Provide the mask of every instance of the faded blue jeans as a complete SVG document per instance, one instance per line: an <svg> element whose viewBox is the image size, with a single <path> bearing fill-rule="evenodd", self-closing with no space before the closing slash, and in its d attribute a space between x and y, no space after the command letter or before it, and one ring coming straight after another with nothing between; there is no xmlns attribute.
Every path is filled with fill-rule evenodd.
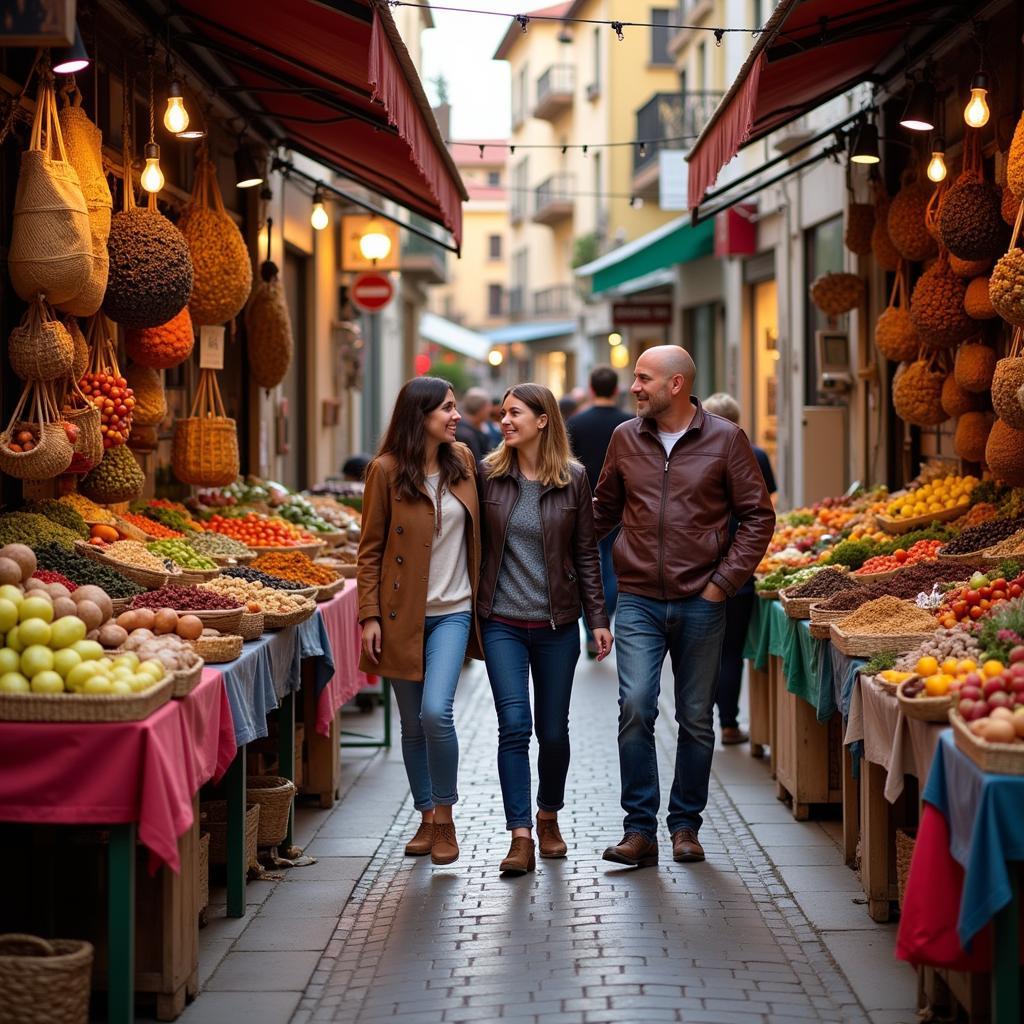
<svg viewBox="0 0 1024 1024"><path fill-rule="evenodd" d="M714 744L713 713L726 615L725 602L712 602L698 596L677 600L663 601L620 592L616 621L617 662L619 681L619 749L622 807L625 812L624 831L640 833L652 841L656 838L660 795L655 733L662 668L666 653L670 656L674 677L675 713L678 731L674 779L670 794L667 821L670 834L684 827L699 830L707 801Z"/></svg>
<svg viewBox="0 0 1024 1024"><path fill-rule="evenodd" d="M454 722L454 699L467 647L471 622L470 611L426 618L424 636L424 678L422 682L398 679L390 680L400 712L403 758L416 810L429 810L437 805L454 805L458 799L457 783L459 748Z"/></svg>

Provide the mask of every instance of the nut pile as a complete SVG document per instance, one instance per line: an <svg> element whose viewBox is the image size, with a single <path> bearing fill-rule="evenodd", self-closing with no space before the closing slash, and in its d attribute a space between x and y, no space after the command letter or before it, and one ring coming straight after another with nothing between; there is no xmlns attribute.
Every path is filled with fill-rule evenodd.
<svg viewBox="0 0 1024 1024"><path fill-rule="evenodd" d="M266 613L282 615L301 610L307 607L310 599L305 597L274 589L256 581L226 578L222 576L201 584L199 588L232 597L245 604L252 611L260 610Z"/></svg>
<svg viewBox="0 0 1024 1024"><path fill-rule="evenodd" d="M202 571L216 569L218 564L197 552L190 543L184 540L167 539L154 542L147 546L149 551L163 559L169 559L182 568Z"/></svg>
<svg viewBox="0 0 1024 1024"><path fill-rule="evenodd" d="M881 581L860 586L855 590L844 591L834 596L822 605L823 610L834 611L855 609L868 602L886 595L911 600L921 593L930 592L936 583L949 582L969 576L976 567L954 563L926 562L901 570L893 576Z"/></svg>
<svg viewBox="0 0 1024 1024"><path fill-rule="evenodd" d="M318 566L306 555L300 552L271 552L259 556L253 563L253 567L269 574L307 586L325 586L337 581L338 574L323 566Z"/></svg>
<svg viewBox="0 0 1024 1024"><path fill-rule="evenodd" d="M1024 519L997 519L988 521L966 529L942 548L941 554L968 554L986 549L1004 540L1024 527Z"/></svg>
<svg viewBox="0 0 1024 1024"><path fill-rule="evenodd" d="M859 589L860 585L839 569L829 566L813 576L808 581L786 590L786 598L827 598L845 590Z"/></svg>
<svg viewBox="0 0 1024 1024"><path fill-rule="evenodd" d="M958 661L966 659L980 660L981 649L975 637L965 629L956 627L947 629L940 629L913 651L902 656L896 661L896 668L902 671L914 672L920 658L928 656L935 657L940 664L947 659L954 659Z"/></svg>
<svg viewBox="0 0 1024 1024"><path fill-rule="evenodd" d="M157 610L169 607L178 611L225 610L236 609L243 606L243 602L232 597L199 587L186 587L174 585L168 585L157 590L144 593L135 597L131 605L133 609L148 608Z"/></svg>
<svg viewBox="0 0 1024 1024"><path fill-rule="evenodd" d="M114 543L103 549L103 553L109 557L124 564L157 572L167 572L164 560L149 551L145 545L137 541L123 540Z"/></svg>
<svg viewBox="0 0 1024 1024"><path fill-rule="evenodd" d="M281 578L250 567L229 567L222 570L221 577L228 577L259 583L272 589L287 591L306 589L303 584Z"/></svg>
<svg viewBox="0 0 1024 1024"><path fill-rule="evenodd" d="M868 602L840 621L839 625L844 633L858 635L898 635L934 632L935 621L932 615L907 601L888 594Z"/></svg>
<svg viewBox="0 0 1024 1024"><path fill-rule="evenodd" d="M1024 530L1019 530L1009 537L995 545L987 551L987 555L994 557L1013 556L1024 554Z"/></svg>

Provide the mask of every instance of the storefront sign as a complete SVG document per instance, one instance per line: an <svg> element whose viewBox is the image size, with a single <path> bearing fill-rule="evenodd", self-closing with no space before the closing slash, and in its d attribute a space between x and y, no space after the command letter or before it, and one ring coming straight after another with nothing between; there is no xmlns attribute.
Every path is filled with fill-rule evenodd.
<svg viewBox="0 0 1024 1024"><path fill-rule="evenodd" d="M377 274L360 274L353 281L349 290L349 296L352 302L360 309L367 312L376 312L387 306L393 298L394 292L394 287L387 275Z"/></svg>
<svg viewBox="0 0 1024 1024"><path fill-rule="evenodd" d="M225 330L223 326L201 326L200 331L200 369L222 370L224 366L224 340Z"/></svg>
<svg viewBox="0 0 1024 1024"><path fill-rule="evenodd" d="M613 323L618 326L666 325L672 323L672 302L651 302L647 303L613 303L612 314Z"/></svg>
<svg viewBox="0 0 1024 1024"><path fill-rule="evenodd" d="M740 204L716 215L714 237L714 257L719 258L742 255L753 255L757 250L757 226L752 217L757 208L750 204Z"/></svg>
<svg viewBox="0 0 1024 1024"><path fill-rule="evenodd" d="M397 224L369 214L346 214L341 217L341 270L353 272L380 272L399 269L401 251L399 229ZM364 257L360 243L368 228L378 233L386 234L391 243L389 254L384 258L373 260Z"/></svg>

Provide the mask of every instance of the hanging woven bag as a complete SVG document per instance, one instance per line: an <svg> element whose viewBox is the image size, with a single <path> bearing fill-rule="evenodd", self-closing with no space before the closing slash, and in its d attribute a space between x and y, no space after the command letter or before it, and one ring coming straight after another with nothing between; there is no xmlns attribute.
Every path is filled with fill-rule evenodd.
<svg viewBox="0 0 1024 1024"><path fill-rule="evenodd" d="M952 272L947 258L942 256L920 276L911 295L910 314L916 331L922 343L931 348L950 348L977 333L978 327L965 310L966 282Z"/></svg>
<svg viewBox="0 0 1024 1024"><path fill-rule="evenodd" d="M189 417L175 420L172 443L172 467L175 475L181 482L197 486L212 487L226 486L237 478L240 468L236 421L226 416L215 372L204 368L201 373Z"/></svg>
<svg viewBox="0 0 1024 1024"><path fill-rule="evenodd" d="M1007 356L997 362L991 385L991 396L992 406L998 418L1016 430L1024 430L1024 411L1018 397L1018 392L1024 384L1024 358L1021 354L1024 349L1024 328L1016 327L1013 336Z"/></svg>
<svg viewBox="0 0 1024 1024"><path fill-rule="evenodd" d="M74 343L70 333L40 296L30 303L19 325L12 330L8 340L8 355L13 369L20 379L39 382L55 381L69 376L73 368L74 356Z"/></svg>
<svg viewBox="0 0 1024 1024"><path fill-rule="evenodd" d="M993 308L1004 321L1015 326L1024 326L1024 250L1016 247L1024 218L1024 201L1019 206L1011 236L1008 250L996 263L989 278L989 297Z"/></svg>
<svg viewBox="0 0 1024 1024"><path fill-rule="evenodd" d="M267 259L260 267L261 281L254 286L245 313L248 358L253 379L261 387L269 389L281 383L288 372L293 350L292 328L284 290L277 267L270 259L273 221L267 218Z"/></svg>
<svg viewBox="0 0 1024 1024"><path fill-rule="evenodd" d="M59 125L51 75L46 74L40 87L29 148L22 156L14 203L12 236L8 257L8 268L15 291L26 303L41 294L52 304L59 304L75 298L87 285L93 270L93 250L87 209L76 171L68 159Z"/></svg>
<svg viewBox="0 0 1024 1024"><path fill-rule="evenodd" d="M1017 430L997 417L987 438L985 453L985 462L994 479L1013 488L1024 487L1024 431Z"/></svg>
<svg viewBox="0 0 1024 1024"><path fill-rule="evenodd" d="M966 342L957 349L954 367L954 372L958 385L965 390L977 393L986 392L990 389L997 360L994 350L979 340Z"/></svg>
<svg viewBox="0 0 1024 1024"><path fill-rule="evenodd" d="M239 230L225 210L213 163L204 152L199 158L191 199L179 221L179 227L188 244L195 273L189 307L193 323L197 326L223 324L233 319L245 306L252 284L252 269L249 253Z"/></svg>
<svg viewBox="0 0 1024 1024"><path fill-rule="evenodd" d="M1006 165L1006 186L1019 201L1024 195L1024 113L1022 113L1017 123L1007 156Z"/></svg>
<svg viewBox="0 0 1024 1024"><path fill-rule="evenodd" d="M86 371L76 384L84 395L100 412L103 446L107 449L125 444L130 434L135 401L133 392L119 368L111 323L101 314L97 314L89 323L88 338L90 349L90 360Z"/></svg>
<svg viewBox="0 0 1024 1024"><path fill-rule="evenodd" d="M76 317L69 316L64 319L65 326L72 339L73 345L73 362L70 376L77 382L82 377L88 368L90 357L90 349Z"/></svg>
<svg viewBox="0 0 1024 1024"><path fill-rule="evenodd" d="M61 404L61 414L65 422L72 424L77 432L72 441L74 455L67 472L80 474L88 472L100 463L104 453L103 436L101 430L101 415L99 409L88 400L78 387L77 382L73 381Z"/></svg>
<svg viewBox="0 0 1024 1024"><path fill-rule="evenodd" d="M920 342L910 316L906 280L906 271L902 261L898 267L888 306L880 315L875 326L875 342L877 350L888 360L894 362L908 362L914 359L920 348Z"/></svg>
<svg viewBox="0 0 1024 1024"><path fill-rule="evenodd" d="M29 381L26 385L7 427L0 434L0 471L10 476L24 480L50 480L66 472L71 464L74 454L72 444L58 412L51 385Z"/></svg>

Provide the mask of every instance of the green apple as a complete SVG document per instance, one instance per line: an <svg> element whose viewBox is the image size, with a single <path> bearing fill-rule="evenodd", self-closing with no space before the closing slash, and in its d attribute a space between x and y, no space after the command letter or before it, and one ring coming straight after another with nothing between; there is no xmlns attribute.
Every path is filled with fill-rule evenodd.
<svg viewBox="0 0 1024 1024"><path fill-rule="evenodd" d="M31 596L24 599L19 608L19 621L23 622L29 619L41 619L47 623L53 622L54 614L52 602L47 598Z"/></svg>
<svg viewBox="0 0 1024 1024"><path fill-rule="evenodd" d="M18 605L11 601L5 598L0 598L0 632L5 633L14 627L18 621Z"/></svg>
<svg viewBox="0 0 1024 1024"><path fill-rule="evenodd" d="M82 688L83 693L96 695L103 694L109 694L113 692L113 683L106 676L100 675L94 675L86 680Z"/></svg>
<svg viewBox="0 0 1024 1024"><path fill-rule="evenodd" d="M33 645L51 646L51 626L41 618L31 618L22 623L18 628L20 642L25 649Z"/></svg>
<svg viewBox="0 0 1024 1024"><path fill-rule="evenodd" d="M30 685L32 692L37 693L63 693L65 688L63 679L56 671L42 671L32 677Z"/></svg>
<svg viewBox="0 0 1024 1024"><path fill-rule="evenodd" d="M96 675L93 662L79 661L81 662L70 669L65 677L66 684L70 689L77 690L81 690L85 683L87 681ZM68 652L58 652L63 654Z"/></svg>
<svg viewBox="0 0 1024 1024"><path fill-rule="evenodd" d="M31 679L40 672L53 670L54 662L54 654L50 648L39 645L33 645L25 648L21 655L21 671Z"/></svg>
<svg viewBox="0 0 1024 1024"><path fill-rule="evenodd" d="M136 669L140 663L140 659L134 651L121 654L113 659L113 664L116 666L124 665L132 669Z"/></svg>
<svg viewBox="0 0 1024 1024"><path fill-rule="evenodd" d="M24 594L20 587L9 584L0 586L0 598L8 601L19 607L24 598Z"/></svg>
<svg viewBox="0 0 1024 1024"><path fill-rule="evenodd" d="M20 626L14 626L7 634L5 641L5 646L20 654L24 646L20 638Z"/></svg>
<svg viewBox="0 0 1024 1024"><path fill-rule="evenodd" d="M0 692L9 693L30 693L30 688L29 680L19 672L12 671L0 675Z"/></svg>
<svg viewBox="0 0 1024 1024"><path fill-rule="evenodd" d="M0 674L19 671L20 667L20 653L8 647L4 647L0 649Z"/></svg>
<svg viewBox="0 0 1024 1024"><path fill-rule="evenodd" d="M103 657L104 651L102 647L97 641L85 640L81 640L71 644L71 649L75 651L79 654L83 661L94 661Z"/></svg>
<svg viewBox="0 0 1024 1024"><path fill-rule="evenodd" d="M148 672L153 675L154 681L159 681L164 677L165 669L161 661L150 659L140 663L138 667L138 672Z"/></svg>
<svg viewBox="0 0 1024 1024"><path fill-rule="evenodd" d="M51 627L52 633L52 646L57 649L70 648L75 643L86 639L87 630L86 623L74 615L66 615L54 621Z"/></svg>
<svg viewBox="0 0 1024 1024"><path fill-rule="evenodd" d="M54 652L54 670L58 672L66 680L71 670L82 663L82 659L74 650L68 649L64 649ZM0 668L2 668L2 660L0 660ZM2 651L0 651L0 658L2 658Z"/></svg>

